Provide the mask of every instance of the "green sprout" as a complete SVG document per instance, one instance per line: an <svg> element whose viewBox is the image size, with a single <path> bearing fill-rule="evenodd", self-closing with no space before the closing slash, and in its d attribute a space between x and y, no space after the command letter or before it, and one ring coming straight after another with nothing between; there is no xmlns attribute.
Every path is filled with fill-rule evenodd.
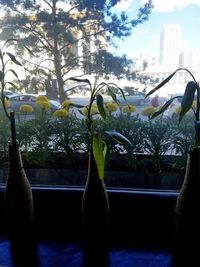
<svg viewBox="0 0 200 267"><path fill-rule="evenodd" d="M8 52L5 52L5 48L7 44L11 41L18 41L14 39L9 39L2 45L4 46L0 47L0 76L1 92L0 99L2 102L3 108L6 116L10 121L11 131L11 135L12 145L16 145L17 143L16 138L15 119L15 115L13 111L10 112L10 114L8 113L6 105L6 97L4 93L7 84L9 84L15 88L16 88L16 86L13 82L7 81L6 80L6 75L7 77L8 73L12 73L18 80L18 76L17 74L13 69L9 68L7 68L9 62L13 62L15 64L19 66L22 66L22 64L16 59L14 55Z"/></svg>
<svg viewBox="0 0 200 267"><path fill-rule="evenodd" d="M199 121L200 115L200 89L199 84L196 80L194 76L188 69L184 68L179 68L170 75L148 93L147 92L146 97L150 96L153 93L158 90L170 81L173 76L179 71L187 71L193 79L187 83L183 97L181 103L181 110L179 116L179 123L180 123L187 112L188 112L191 108L193 112L195 117L194 127L195 125L195 147L198 147L200 144L200 119ZM180 98L182 96L175 96L168 101L162 106L159 109L159 110L154 113L151 118L155 118L166 110L176 98ZM196 107L193 106L193 102L195 98L195 93L197 98L197 103Z"/></svg>
<svg viewBox="0 0 200 267"><path fill-rule="evenodd" d="M108 83L102 82L98 84L96 78L93 86L88 79L69 78L70 80L81 83L86 83L89 87L90 92L90 96L89 105L85 108L87 108L86 119L87 128L90 136L91 144L91 151L93 154L96 163L98 175L100 179L104 179L105 156L106 158L107 147L102 135L94 131L93 124L93 105L94 101L96 101L98 112L103 120L105 120L107 116L106 108L104 103L104 99L100 93L101 90L106 88L108 93L112 98L115 103L118 104L117 98L115 94L112 89L113 86L117 88L121 93L126 102L126 99L122 89L113 83ZM130 141L126 137L119 133L113 130L108 131L104 132L109 135L119 143L124 144L122 143L127 143L130 145L132 145ZM78 106L81 107L83 106Z"/></svg>

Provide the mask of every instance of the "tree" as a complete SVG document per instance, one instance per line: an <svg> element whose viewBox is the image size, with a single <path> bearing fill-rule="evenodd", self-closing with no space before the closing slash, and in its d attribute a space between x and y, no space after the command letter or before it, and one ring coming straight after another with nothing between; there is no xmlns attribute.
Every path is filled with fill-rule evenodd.
<svg viewBox="0 0 200 267"><path fill-rule="evenodd" d="M105 47L112 42L114 37L123 39L131 34L132 28L148 19L150 13L152 8L152 1L150 0L144 6L139 9L137 18L132 20L123 12L119 15L113 13L112 8L121 0L28 0L0 0L1 8L3 8L5 13L4 17L0 22L1 29L0 38L4 40L11 38L19 40L18 42L13 41L18 56L21 56L24 61L29 63L29 69L31 63L40 80L43 75L44 80L48 75L57 79L58 88L58 92L61 102L65 99L64 85L71 71L78 68L83 69L85 74L97 73L106 75L111 74L121 76L121 74L130 76L130 71L131 61L125 57L120 58L109 53ZM117 67L120 61L120 74ZM81 55L79 47L83 48ZM27 55L27 48L30 53Z"/></svg>

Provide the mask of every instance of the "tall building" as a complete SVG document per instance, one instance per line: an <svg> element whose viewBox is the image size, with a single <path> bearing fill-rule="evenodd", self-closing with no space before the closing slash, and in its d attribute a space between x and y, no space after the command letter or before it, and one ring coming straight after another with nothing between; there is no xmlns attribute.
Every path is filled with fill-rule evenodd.
<svg viewBox="0 0 200 267"><path fill-rule="evenodd" d="M161 32L160 37L160 50L159 63L162 65L166 65L176 67L178 67L179 63L180 44L181 42L181 29L180 25L165 25Z"/></svg>

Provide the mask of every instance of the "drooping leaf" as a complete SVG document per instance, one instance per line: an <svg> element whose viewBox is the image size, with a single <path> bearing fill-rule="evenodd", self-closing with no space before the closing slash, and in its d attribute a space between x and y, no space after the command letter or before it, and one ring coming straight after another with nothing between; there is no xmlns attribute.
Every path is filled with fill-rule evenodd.
<svg viewBox="0 0 200 267"><path fill-rule="evenodd" d="M13 41L17 41L15 42L19 41L19 40L15 38L11 38L9 39L8 39L5 41L4 46L8 43Z"/></svg>
<svg viewBox="0 0 200 267"><path fill-rule="evenodd" d="M195 92L198 87L198 84L196 82L192 81L191 81L187 83L186 87L181 104L181 111L179 117L179 123L180 123L183 117L192 106L194 98Z"/></svg>
<svg viewBox="0 0 200 267"><path fill-rule="evenodd" d="M112 90L108 85L107 89L108 88L109 95L112 97L113 101L117 104L119 104L115 93L114 94Z"/></svg>
<svg viewBox="0 0 200 267"><path fill-rule="evenodd" d="M104 106L104 101L102 96L98 94L96 97L97 106L100 114L103 119L105 120L106 118L106 112Z"/></svg>
<svg viewBox="0 0 200 267"><path fill-rule="evenodd" d="M9 69L9 71L11 71L18 80L18 75L17 74L13 69Z"/></svg>
<svg viewBox="0 0 200 267"><path fill-rule="evenodd" d="M12 82L6 82L9 84L15 88L15 89L19 90L19 89L16 84L15 84Z"/></svg>
<svg viewBox="0 0 200 267"><path fill-rule="evenodd" d="M32 50L31 50L26 46L24 46L27 51L33 56L35 56Z"/></svg>
<svg viewBox="0 0 200 267"><path fill-rule="evenodd" d="M18 61L14 55L8 52L5 53L10 57L11 61L15 63L17 65L22 66L22 64Z"/></svg>
<svg viewBox="0 0 200 267"><path fill-rule="evenodd" d="M70 80L78 82L85 83L86 83L90 85L91 88L91 84L89 80L87 79L83 79L72 77L70 78L68 79Z"/></svg>
<svg viewBox="0 0 200 267"><path fill-rule="evenodd" d="M171 80L171 79L176 73L179 69L178 69L170 75L160 83L153 89L149 92L146 94L145 98L146 98L162 87L168 82Z"/></svg>
<svg viewBox="0 0 200 267"><path fill-rule="evenodd" d="M119 90L122 95L123 98L127 104L128 105L125 95L122 89L123 88L121 88L117 85L114 83L108 83L108 85L113 85ZM118 103L118 102L117 101L117 103Z"/></svg>
<svg viewBox="0 0 200 267"><path fill-rule="evenodd" d="M82 111L83 110L78 109L78 111L81 115L85 116Z"/></svg>
<svg viewBox="0 0 200 267"><path fill-rule="evenodd" d="M74 103L70 103L69 106L71 107L82 108L86 106Z"/></svg>
<svg viewBox="0 0 200 267"><path fill-rule="evenodd" d="M92 148L94 157L96 164L98 174L100 179L103 179L104 177L104 173L105 159L103 145L102 139L100 135L101 134L95 134L93 135L92 144Z"/></svg>
<svg viewBox="0 0 200 267"><path fill-rule="evenodd" d="M128 105L125 95L122 89L121 88L117 88L119 89L121 93L123 98L127 104Z"/></svg>
<svg viewBox="0 0 200 267"><path fill-rule="evenodd" d="M164 112L166 109L167 111L167 108L171 105L174 100L174 99L179 98L183 98L181 96L177 96L175 97L174 97L167 101L163 106L159 108L159 110L154 113L151 117L151 119L152 119L158 116Z"/></svg>
<svg viewBox="0 0 200 267"><path fill-rule="evenodd" d="M119 143L123 144L125 144L123 143L128 144L132 146L132 143L123 135L118 132L114 131L115 130L111 130L109 131L105 131L105 133L106 133Z"/></svg>

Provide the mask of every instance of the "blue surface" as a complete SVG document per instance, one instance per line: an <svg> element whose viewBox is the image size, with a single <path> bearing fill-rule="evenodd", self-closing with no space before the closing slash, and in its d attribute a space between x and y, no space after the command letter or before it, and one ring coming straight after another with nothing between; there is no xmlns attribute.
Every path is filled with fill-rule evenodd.
<svg viewBox="0 0 200 267"><path fill-rule="evenodd" d="M52 242L38 241L37 253L38 255L38 267L65 267L67 266L72 267L82 267L82 249L80 245L76 244L70 244L59 242ZM156 251L148 250L137 250L125 249L127 250L119 249L112 249L110 252L110 267L170 267L170 253L166 251L160 250L154 250ZM9 241L5 239L0 239L0 267L10 267L14 266L11 261L9 247Z"/></svg>

